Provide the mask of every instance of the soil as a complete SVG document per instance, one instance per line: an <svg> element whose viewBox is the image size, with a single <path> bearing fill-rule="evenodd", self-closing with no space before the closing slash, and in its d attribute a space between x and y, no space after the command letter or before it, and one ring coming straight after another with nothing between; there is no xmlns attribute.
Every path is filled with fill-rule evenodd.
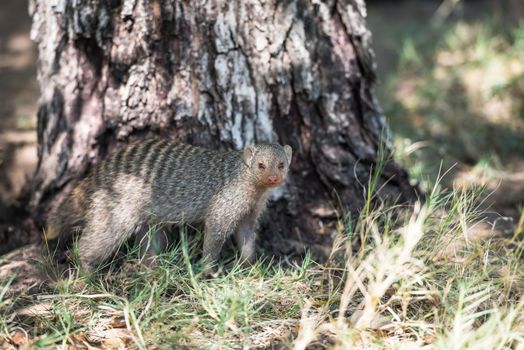
<svg viewBox="0 0 524 350"><path fill-rule="evenodd" d="M0 180L0 255L27 241L30 236L34 242L40 231L32 227L23 203L28 189L28 182L35 168L37 160L36 145L36 118L38 106L39 90L36 78L37 52L35 45L30 39L31 19L28 14L28 5L26 1L18 0L2 0L0 4L0 102ZM394 41L407 33L416 32L417 28L429 24L442 1L403 0L398 2L384 1L368 1L368 22L373 33L379 71L379 76L384 80L388 73L396 69L398 61L398 44ZM518 203L524 202L524 166L515 168L515 173L505 174L492 197L491 202L498 212L511 213L518 216ZM491 1L466 1L461 4L464 16L473 17L480 11L484 11ZM523 13L511 9L520 6L518 1L507 0L497 7L511 13ZM462 176L458 180L462 183L475 182L466 176ZM388 93L383 86L378 86L379 96Z"/></svg>

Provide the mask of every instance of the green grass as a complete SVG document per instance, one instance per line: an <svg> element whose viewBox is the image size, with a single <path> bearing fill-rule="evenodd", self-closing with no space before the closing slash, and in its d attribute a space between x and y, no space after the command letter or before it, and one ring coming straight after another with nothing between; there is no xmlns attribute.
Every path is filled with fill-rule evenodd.
<svg viewBox="0 0 524 350"><path fill-rule="evenodd" d="M262 348L277 344L287 348L303 349L314 344L336 348L418 348L430 343L433 349L505 349L524 348L523 273L521 254L523 246L522 235L476 237L474 227L478 226L480 190L472 191L458 190L447 192L436 185L424 205L417 204L412 212L403 212L401 208L369 205L354 224L341 218L330 260L322 265L315 264L307 255L300 264L260 261L251 267L243 267L232 260L223 262L223 274L214 278L204 278L201 264L193 259L199 246L198 239L186 239L184 233L178 244L160 257L156 269L149 270L136 264L137 251L130 251L122 266L115 266L88 276L72 269L45 294L25 302L35 310L32 315L17 310L13 301L0 296L0 337L11 337L22 329L26 332L35 349L86 343L100 347L155 348ZM358 253L352 250L351 237L359 237L363 243ZM369 199L376 192L371 186Z"/></svg>
<svg viewBox="0 0 524 350"><path fill-rule="evenodd" d="M394 133L398 157L408 168L413 178L417 178L425 188L430 188L441 162L448 168L457 163L468 167L482 163L492 169L512 171L514 163L524 154L524 56L524 24L510 25L501 18L484 12L475 20L452 19L422 27L415 35L411 31L404 36L399 33L398 68L386 74L383 79L385 83L379 90L384 109ZM433 174L429 182L421 176L425 174Z"/></svg>
<svg viewBox="0 0 524 350"><path fill-rule="evenodd" d="M373 176L365 193L365 205L357 221L341 212L330 257L323 265L317 264L307 255L299 262L261 260L251 267L242 267L232 256L222 263L222 275L205 279L201 262L195 259L201 243L198 237L189 237L183 232L177 245L159 257L157 267L152 270L139 266L137 251L130 250L123 263L113 263L93 275L84 275L73 269L63 274L46 292L30 300L23 296L9 297L5 293L15 276L6 276L0 283L0 344L30 343L32 348L83 347L159 349L186 348L204 349L257 348L276 347L302 349L309 347L343 349L524 349L524 274L522 253L524 246L524 210L519 206L520 219L512 232L500 233L483 221L482 203L490 187L451 188L446 178L453 179L456 167L445 178L441 171L457 163L468 164L473 177L500 177L500 171L509 169L514 158L524 154L522 138L524 84L524 26L501 29L496 19L477 23L457 21L427 28L440 31L437 36L420 31L420 35L406 39L399 53L399 68L386 79L383 103L395 135L396 155L428 194L426 202L407 209L376 203L378 176ZM353 250L355 239L362 243L359 250Z"/></svg>

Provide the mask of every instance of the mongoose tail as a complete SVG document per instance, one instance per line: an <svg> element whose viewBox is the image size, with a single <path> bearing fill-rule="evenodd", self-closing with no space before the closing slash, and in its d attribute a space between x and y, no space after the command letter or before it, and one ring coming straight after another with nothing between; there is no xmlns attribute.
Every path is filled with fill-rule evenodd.
<svg viewBox="0 0 524 350"><path fill-rule="evenodd" d="M49 216L48 216L46 228L44 232L46 241L54 241L61 247L62 247L70 243L74 236L74 234L80 232L85 222L85 213L88 203L86 199L85 186L82 182L74 188L71 193L65 196L61 202L52 209Z"/></svg>

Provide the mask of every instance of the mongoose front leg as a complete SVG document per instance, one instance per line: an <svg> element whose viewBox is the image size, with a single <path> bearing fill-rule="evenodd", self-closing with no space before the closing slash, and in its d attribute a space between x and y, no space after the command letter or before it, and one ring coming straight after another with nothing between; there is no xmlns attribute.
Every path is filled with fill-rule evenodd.
<svg viewBox="0 0 524 350"><path fill-rule="evenodd" d="M231 235L234 227L233 227L232 223L225 221L224 218L218 219L212 217L207 220L206 219L205 228L203 250L203 256L207 263L213 265L218 261L224 243L227 237Z"/></svg>
<svg viewBox="0 0 524 350"><path fill-rule="evenodd" d="M249 264L253 263L255 259L255 247L256 235L255 231L256 221L257 217L253 215L249 215L240 222L236 232L235 233L235 239L237 246L240 250L240 254L243 261Z"/></svg>

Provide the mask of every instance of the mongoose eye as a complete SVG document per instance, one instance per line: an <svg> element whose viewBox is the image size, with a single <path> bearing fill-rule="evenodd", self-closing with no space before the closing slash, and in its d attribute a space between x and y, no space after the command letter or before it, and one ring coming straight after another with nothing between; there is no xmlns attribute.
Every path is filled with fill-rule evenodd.
<svg viewBox="0 0 524 350"><path fill-rule="evenodd" d="M258 168L262 170L266 168L266 166L262 163L258 163Z"/></svg>
<svg viewBox="0 0 524 350"><path fill-rule="evenodd" d="M282 170L283 168L284 170L284 162L283 164L282 162L278 164L278 169Z"/></svg>

